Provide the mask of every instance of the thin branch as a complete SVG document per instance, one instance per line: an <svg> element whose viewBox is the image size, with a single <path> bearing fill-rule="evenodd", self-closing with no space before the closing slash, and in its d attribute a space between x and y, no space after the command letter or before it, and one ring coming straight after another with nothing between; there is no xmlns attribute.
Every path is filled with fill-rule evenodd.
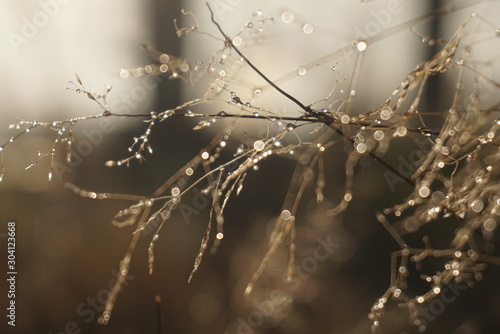
<svg viewBox="0 0 500 334"><path fill-rule="evenodd" d="M214 17L214 13L207 1L206 4L211 14L211 19L225 39L225 43L235 50L241 58L243 58L254 71L275 89L287 98L297 104L300 108L304 110L307 115L314 115L314 113L310 106L306 106L297 99L286 92L275 84L269 79L256 67L249 61L247 57L242 54L238 48L234 45L232 41L224 32Z"/></svg>

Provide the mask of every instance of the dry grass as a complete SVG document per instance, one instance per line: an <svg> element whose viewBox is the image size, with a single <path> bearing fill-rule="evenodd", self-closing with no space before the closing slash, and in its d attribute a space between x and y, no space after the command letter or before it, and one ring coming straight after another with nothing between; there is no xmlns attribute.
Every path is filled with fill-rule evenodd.
<svg viewBox="0 0 500 334"><path fill-rule="evenodd" d="M135 117L148 124L143 134L133 139L128 155L119 160L106 162L106 166L117 168L144 161L148 154L153 154L154 144L149 139L157 124L175 117L188 117L200 120L194 129L217 128L212 141L173 175L158 175L158 189L149 195L102 193L84 190L73 184L66 184L67 188L84 197L104 200L125 199L133 203L119 212L112 222L120 227L135 226L131 242L119 268L121 274L109 296L100 323L107 323L130 265L131 259L140 236L154 231L149 248L149 272L153 273L154 249L162 228L190 190L199 189L210 199L208 223L189 280L193 277L210 245L213 254L224 238L224 213L232 198L244 191L246 177L265 160L275 157L292 158L296 166L281 208L277 209L266 252L246 287L245 294L253 294L266 267L280 247L288 248L287 277L290 282L294 278L296 225L302 220L298 212L306 196L314 196L319 206L328 196L340 199L327 213L330 217L343 216L357 194L355 190L359 161L368 156L391 174L390 180L403 181L411 190L392 207L373 213L373 220L378 220L399 245L392 258L391 279L387 291L375 302L369 315L375 332L384 320L386 304L393 302L408 309L411 323L424 332L427 324L421 313L422 308L436 298L453 282L471 287L480 280L488 265L500 265L495 235L500 209L499 158L499 83L486 67L499 58L498 54L488 54L486 60L476 55L476 48L499 43L498 26L479 14L471 14L448 41L423 39L426 44L441 44L437 52L425 62L416 66L386 98L382 104L358 113L353 112L352 104L361 97L355 92L366 51L378 40L358 41L351 46L355 50L356 64L351 76L343 79L337 74L328 95L312 105L302 102L266 76L266 68L257 68L247 56L247 50L236 45L235 36L230 38L212 15L212 19L221 34L216 36L204 32L191 12L182 12L193 18L194 26L177 27L177 35L203 34L220 41L220 49L212 53L208 62L192 64L187 60L159 51L148 45L145 50L155 62L143 67L122 71L123 76L161 75L195 84L202 78L210 78L205 94L170 110L145 114L117 114L107 106L106 97L112 88L105 87L101 95L85 88L79 76L69 88L96 102L102 110L96 115L45 123L23 120L12 126L19 132L2 146L2 178L5 172L3 165L4 150L18 138L42 127L54 131L55 137L52 151L40 154L29 167L34 166L40 158L52 160L48 176L51 180L63 155L70 162L73 142L72 130L75 124L94 118ZM443 109L428 111L422 102L430 77L455 75L452 102ZM385 158L402 137L419 143L420 159L410 175L404 173ZM329 190L328 157L339 144L346 152L342 195ZM298 109L292 114L286 115L260 104L259 96L264 86L279 93L281 98L293 102ZM254 137L249 145L233 145L241 139L233 134L239 123L250 119L264 130L264 136ZM408 236L420 233L425 226L449 222L455 226L451 235L425 233L423 245L413 245L406 241ZM248 66L267 83L257 92L239 76L240 66ZM273 19L256 13L236 37L255 41L248 27L267 26ZM428 284L427 292L414 294L407 278L419 272ZM412 21L413 26L434 17L444 17L467 4L446 7ZM425 262L432 258L440 259L440 269L426 272ZM223 151L238 147L230 160L223 160ZM331 61L318 64L326 71L331 71ZM347 92L339 91L337 84L348 82ZM445 249L432 246L436 237L439 244L450 244ZM212 112L214 102L226 109ZM252 48L260 47L256 41ZM407 29L403 23L399 29Z"/></svg>

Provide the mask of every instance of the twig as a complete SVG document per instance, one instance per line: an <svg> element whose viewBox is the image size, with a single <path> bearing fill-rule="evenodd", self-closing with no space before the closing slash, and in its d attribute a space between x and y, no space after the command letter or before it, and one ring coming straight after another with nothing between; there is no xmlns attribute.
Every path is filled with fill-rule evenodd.
<svg viewBox="0 0 500 334"><path fill-rule="evenodd" d="M249 61L247 57L242 54L238 48L234 45L232 41L224 32L218 23L214 18L214 14L208 2L206 4L211 14L211 19L225 39L225 43L227 44L237 52L240 57L244 59L253 70L269 84L283 95L296 104L302 109L309 115L314 115L314 113L310 106L306 106L297 99L286 92L275 84L269 79L256 67Z"/></svg>

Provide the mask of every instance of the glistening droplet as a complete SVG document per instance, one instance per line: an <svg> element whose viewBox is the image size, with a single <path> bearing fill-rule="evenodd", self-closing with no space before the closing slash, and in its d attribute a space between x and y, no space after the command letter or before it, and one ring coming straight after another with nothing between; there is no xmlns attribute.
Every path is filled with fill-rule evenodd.
<svg viewBox="0 0 500 334"><path fill-rule="evenodd" d="M383 107L380 113L380 117L382 120L386 120L390 119L392 112L392 108L388 106L384 106L386 107Z"/></svg>
<svg viewBox="0 0 500 334"><path fill-rule="evenodd" d="M297 68L297 73L302 76L306 74L307 72L307 70L305 68L301 67L299 68Z"/></svg>
<svg viewBox="0 0 500 334"><path fill-rule="evenodd" d="M356 46L358 50L359 51L361 52L366 50L367 46L367 43L363 41L359 41Z"/></svg>
<svg viewBox="0 0 500 334"><path fill-rule="evenodd" d="M282 21L285 23L289 23L293 22L294 18L295 18L293 13L290 11L284 11L281 16Z"/></svg>
<svg viewBox="0 0 500 334"><path fill-rule="evenodd" d="M177 187L173 187L171 190L172 195L174 196L178 196L180 193L180 189Z"/></svg>
<svg viewBox="0 0 500 334"><path fill-rule="evenodd" d="M286 220L290 219L291 217L291 212L288 210L283 210L280 215L281 219Z"/></svg>
<svg viewBox="0 0 500 334"><path fill-rule="evenodd" d="M302 29L305 34L311 34L314 30L314 28L312 24L308 23L307 23L303 25Z"/></svg>
<svg viewBox="0 0 500 334"><path fill-rule="evenodd" d="M232 39L232 44L237 47L241 46L243 43L243 41L241 37L237 36Z"/></svg>
<svg viewBox="0 0 500 334"><path fill-rule="evenodd" d="M255 141L253 146L256 151L261 151L265 148L265 144L262 140L259 140Z"/></svg>
<svg viewBox="0 0 500 334"><path fill-rule="evenodd" d="M430 189L426 186L419 188L419 195L423 198L424 198L428 197L430 193Z"/></svg>

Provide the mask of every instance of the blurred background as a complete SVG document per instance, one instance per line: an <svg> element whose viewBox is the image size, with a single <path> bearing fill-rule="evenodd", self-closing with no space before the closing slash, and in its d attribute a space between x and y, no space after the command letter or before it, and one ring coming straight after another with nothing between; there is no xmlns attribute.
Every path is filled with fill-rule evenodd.
<svg viewBox="0 0 500 334"><path fill-rule="evenodd" d="M48 182L48 158L26 170L39 152L50 153L54 140L54 132L39 130L15 140L2 151L6 171L0 186L0 254L6 254L6 223L11 220L17 221L16 328L8 327L3 316L1 333L161 333L180 333L369 333L371 323L367 316L375 299L382 295L389 285L390 254L399 247L375 219L374 212L399 202L410 190L402 183L388 184L383 168L366 159L361 162L354 199L346 213L332 220L325 213L341 196L344 150L338 145L327 160L330 201L317 205L310 190L297 215L297 275L289 285L283 281L289 251L280 247L249 298L243 296L245 286L266 252L271 223L280 211L294 167L294 160L274 157L248 176L242 195L230 202L226 216L225 237L216 255L207 254L191 283L187 283L210 212L192 196L185 199L194 209L189 217L177 212L163 228L155 248L155 271L148 275L147 251L152 235L142 236L134 253L127 283L119 296L108 326L95 324L116 271L132 237L133 227L119 229L109 223L116 213L131 203L123 201L97 201L76 196L62 186L68 181L91 191L148 195L209 143L214 133L209 130L193 132L194 121L176 117L156 126L150 138L155 153L142 164L134 163L128 168L106 168L105 161L126 157L134 136L140 136L148 125L137 119L112 119L112 126L97 119L74 126L75 141L92 141L92 147ZM182 26L192 26L193 18L181 14L181 8L194 13L200 29L220 38L204 3L192 0L105 1L4 1L0 15L0 73L0 143L7 143L18 131L8 128L20 119L50 121L103 113L98 105L84 96L66 89L77 72L86 88L101 92L104 84L113 86L107 104L126 113L161 112L207 92L205 80L193 85L177 80L140 77L120 78L120 69L143 66L151 62L140 45L151 43L163 52L185 58L193 65L198 60L206 63L221 46L220 40L199 33L178 39L172 22L176 17ZM219 24L233 37L258 13L268 22L242 32L242 51L276 83L307 104L323 99L337 82L335 93L344 98L349 90L356 58L351 46L354 40L369 40L356 93L358 97L352 108L352 114L380 105L416 65L430 58L441 46L425 46L411 27L427 37L448 39L474 10L496 23L500 8L494 1L281 1L209 0ZM429 333L496 333L500 330L498 268L488 268L484 280L473 289L456 292L456 300L428 313ZM294 105L277 94L248 69L242 68L238 94L243 100L261 104L281 115L299 115ZM457 77L432 80L424 105L439 111L448 105L454 89L445 90ZM387 333L414 333L405 310L389 309L384 328ZM454 3L464 7L436 19L411 21L433 10ZM257 121L254 133L246 127L237 138L243 143L266 125ZM407 153L422 148L402 139L395 148ZM499 56L490 61L488 71L498 78ZM229 143L227 160L241 143ZM498 55L498 41L488 51ZM219 111L220 104L201 107ZM398 163L398 152L387 158ZM2 310L8 306L3 296L0 300ZM212 130L222 129L224 122L220 121ZM0 279L5 282L6 271L2 269Z"/></svg>

